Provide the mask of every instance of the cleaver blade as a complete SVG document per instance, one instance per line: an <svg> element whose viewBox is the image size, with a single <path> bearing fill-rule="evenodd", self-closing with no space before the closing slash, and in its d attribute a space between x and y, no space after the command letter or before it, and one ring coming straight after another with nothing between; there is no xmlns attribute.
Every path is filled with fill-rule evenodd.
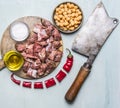
<svg viewBox="0 0 120 108"><path fill-rule="evenodd" d="M114 18L110 18L106 12L105 8L102 2L100 2L97 6L95 10L94 10L92 14L89 18L85 25L82 28L78 35L74 40L72 47L72 50L81 54L91 59L91 58L93 59L92 62L93 62L95 58L106 41L107 39L110 35L114 29L118 24L119 23L118 19Z"/></svg>
<svg viewBox="0 0 120 108"><path fill-rule="evenodd" d="M95 59L102 47L106 41L107 39L118 24L119 23L118 19L109 17L105 8L102 2L101 2L96 6L95 10L92 13L88 19L88 20L84 26L81 29L78 34L75 38L72 45L72 50L78 53L87 57L89 58L87 60L80 69L78 74L76 78L71 86L67 92L65 96L65 99L69 102L73 102L78 93L78 92L85 80L89 74L93 63Z"/></svg>

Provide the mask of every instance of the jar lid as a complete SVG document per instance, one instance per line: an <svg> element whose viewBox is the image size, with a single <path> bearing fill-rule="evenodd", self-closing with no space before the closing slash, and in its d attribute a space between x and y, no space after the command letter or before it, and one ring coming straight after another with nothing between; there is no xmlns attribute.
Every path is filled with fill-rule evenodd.
<svg viewBox="0 0 120 108"><path fill-rule="evenodd" d="M16 41L24 41L29 35L29 29L27 25L28 24L26 24L23 22L15 22L11 24L10 29L10 34L11 38L15 40Z"/></svg>

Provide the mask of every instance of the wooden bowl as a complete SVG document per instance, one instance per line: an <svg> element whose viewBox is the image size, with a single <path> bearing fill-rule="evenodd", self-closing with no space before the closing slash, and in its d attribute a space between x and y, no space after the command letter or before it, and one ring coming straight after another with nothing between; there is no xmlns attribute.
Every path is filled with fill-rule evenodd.
<svg viewBox="0 0 120 108"><path fill-rule="evenodd" d="M61 3L54 9L52 18L53 22L57 29L63 33L67 33L67 34L75 32L80 29L81 25L82 25L83 17L83 12L81 8L80 9L80 5L79 7L76 3L70 2L64 2L62 3ZM77 27L72 30L65 30L60 27L56 22L55 16L56 12L56 9L60 7L62 5L64 5L68 3L72 4L76 6L77 6L77 7L81 13L82 19L81 18L79 25L78 23L78 27ZM72 24L69 22L68 20L69 24ZM61 17L60 21L62 19ZM62 15L64 16L63 13ZM63 21L63 23L64 23L64 22Z"/></svg>

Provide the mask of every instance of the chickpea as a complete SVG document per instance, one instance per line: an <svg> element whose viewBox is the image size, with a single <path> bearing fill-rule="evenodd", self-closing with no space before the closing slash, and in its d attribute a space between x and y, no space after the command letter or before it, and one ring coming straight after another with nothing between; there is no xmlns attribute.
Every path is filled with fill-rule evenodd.
<svg viewBox="0 0 120 108"><path fill-rule="evenodd" d="M68 30L66 27L61 28L65 31Z"/></svg>
<svg viewBox="0 0 120 108"><path fill-rule="evenodd" d="M60 13L59 18L62 19L63 15L62 16Z"/></svg>
<svg viewBox="0 0 120 108"><path fill-rule="evenodd" d="M59 7L59 8L63 8L64 6L62 3Z"/></svg>
<svg viewBox="0 0 120 108"><path fill-rule="evenodd" d="M74 7L72 10L71 8L72 12L74 12L76 11Z"/></svg>
<svg viewBox="0 0 120 108"><path fill-rule="evenodd" d="M67 19L64 17L63 16L61 20L65 21Z"/></svg>
<svg viewBox="0 0 120 108"><path fill-rule="evenodd" d="M68 29L69 31L70 26L69 25L65 27Z"/></svg>
<svg viewBox="0 0 120 108"><path fill-rule="evenodd" d="M75 5L71 3L71 7L72 9Z"/></svg>
<svg viewBox="0 0 120 108"><path fill-rule="evenodd" d="M64 10L66 13L68 10L68 8L66 6Z"/></svg>
<svg viewBox="0 0 120 108"><path fill-rule="evenodd" d="M53 17L55 21L57 26L61 27L59 28L65 31L72 31L76 29L79 25L81 23L82 17L82 13L78 6L70 2L66 2L68 3L64 3L60 5L56 8L55 13Z"/></svg>
<svg viewBox="0 0 120 108"><path fill-rule="evenodd" d="M63 11L63 15L67 15L67 14L66 10L64 13Z"/></svg>
<svg viewBox="0 0 120 108"><path fill-rule="evenodd" d="M75 20L74 22L76 26L78 23L79 22Z"/></svg>
<svg viewBox="0 0 120 108"><path fill-rule="evenodd" d="M60 23L58 22L55 23L57 24L55 25L60 26Z"/></svg>
<svg viewBox="0 0 120 108"><path fill-rule="evenodd" d="M67 8L67 4L64 4L64 8Z"/></svg>
<svg viewBox="0 0 120 108"><path fill-rule="evenodd" d="M80 15L77 13L75 13L75 17L78 17Z"/></svg>
<svg viewBox="0 0 120 108"><path fill-rule="evenodd" d="M65 19L67 19L69 17L66 15L64 15Z"/></svg>
<svg viewBox="0 0 120 108"><path fill-rule="evenodd" d="M72 27L68 29L71 30L71 31L75 29L76 28Z"/></svg>
<svg viewBox="0 0 120 108"><path fill-rule="evenodd" d="M64 22L64 26L67 26L69 24L66 22Z"/></svg>
<svg viewBox="0 0 120 108"><path fill-rule="evenodd" d="M55 21L57 19L57 15L55 15L54 17Z"/></svg>
<svg viewBox="0 0 120 108"><path fill-rule="evenodd" d="M82 16L81 15L77 17L78 21L82 19Z"/></svg>
<svg viewBox="0 0 120 108"><path fill-rule="evenodd" d="M68 21L66 21L66 26L69 25Z"/></svg>
<svg viewBox="0 0 120 108"><path fill-rule="evenodd" d="M71 26L75 25L74 24L74 21L72 19L71 21Z"/></svg>
<svg viewBox="0 0 120 108"><path fill-rule="evenodd" d="M58 14L61 15L62 13L62 11L58 11Z"/></svg>
<svg viewBox="0 0 120 108"><path fill-rule="evenodd" d="M80 11L76 12L80 15L83 13Z"/></svg>
<svg viewBox="0 0 120 108"><path fill-rule="evenodd" d="M70 4L69 2L66 4L69 9Z"/></svg>
<svg viewBox="0 0 120 108"><path fill-rule="evenodd" d="M77 20L77 24L80 24L82 22L78 21Z"/></svg>
<svg viewBox="0 0 120 108"><path fill-rule="evenodd" d="M61 11L64 12L64 8L61 8Z"/></svg>
<svg viewBox="0 0 120 108"><path fill-rule="evenodd" d="M75 9L78 9L78 6L74 6Z"/></svg>
<svg viewBox="0 0 120 108"><path fill-rule="evenodd" d="M62 27L63 27L63 23L58 24Z"/></svg>
<svg viewBox="0 0 120 108"><path fill-rule="evenodd" d="M74 18L75 17L75 13L72 13L72 17Z"/></svg>
<svg viewBox="0 0 120 108"><path fill-rule="evenodd" d="M56 8L56 12L60 11L59 10L59 8Z"/></svg>
<svg viewBox="0 0 120 108"><path fill-rule="evenodd" d="M60 21L60 17L58 16L57 15L57 20Z"/></svg>
<svg viewBox="0 0 120 108"><path fill-rule="evenodd" d="M75 28L79 27L77 26L79 25L74 25Z"/></svg>
<svg viewBox="0 0 120 108"><path fill-rule="evenodd" d="M67 5L68 8L71 8L71 4L69 2Z"/></svg>
<svg viewBox="0 0 120 108"><path fill-rule="evenodd" d="M67 17L66 20L69 21L70 19L70 17Z"/></svg>
<svg viewBox="0 0 120 108"><path fill-rule="evenodd" d="M72 12L70 9L66 12L69 14L73 13Z"/></svg>
<svg viewBox="0 0 120 108"><path fill-rule="evenodd" d="M60 20L60 23L64 23L64 20Z"/></svg>
<svg viewBox="0 0 120 108"><path fill-rule="evenodd" d="M79 12L81 11L78 9L76 9L77 14Z"/></svg>

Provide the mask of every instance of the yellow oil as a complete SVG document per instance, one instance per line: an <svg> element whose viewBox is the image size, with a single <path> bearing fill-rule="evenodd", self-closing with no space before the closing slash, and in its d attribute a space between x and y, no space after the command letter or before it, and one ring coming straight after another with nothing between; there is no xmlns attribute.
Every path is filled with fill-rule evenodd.
<svg viewBox="0 0 120 108"><path fill-rule="evenodd" d="M12 50L8 52L7 52L4 57L3 59L6 66L9 70L13 71L17 71L21 68L24 63L24 60L21 54L13 50Z"/></svg>

